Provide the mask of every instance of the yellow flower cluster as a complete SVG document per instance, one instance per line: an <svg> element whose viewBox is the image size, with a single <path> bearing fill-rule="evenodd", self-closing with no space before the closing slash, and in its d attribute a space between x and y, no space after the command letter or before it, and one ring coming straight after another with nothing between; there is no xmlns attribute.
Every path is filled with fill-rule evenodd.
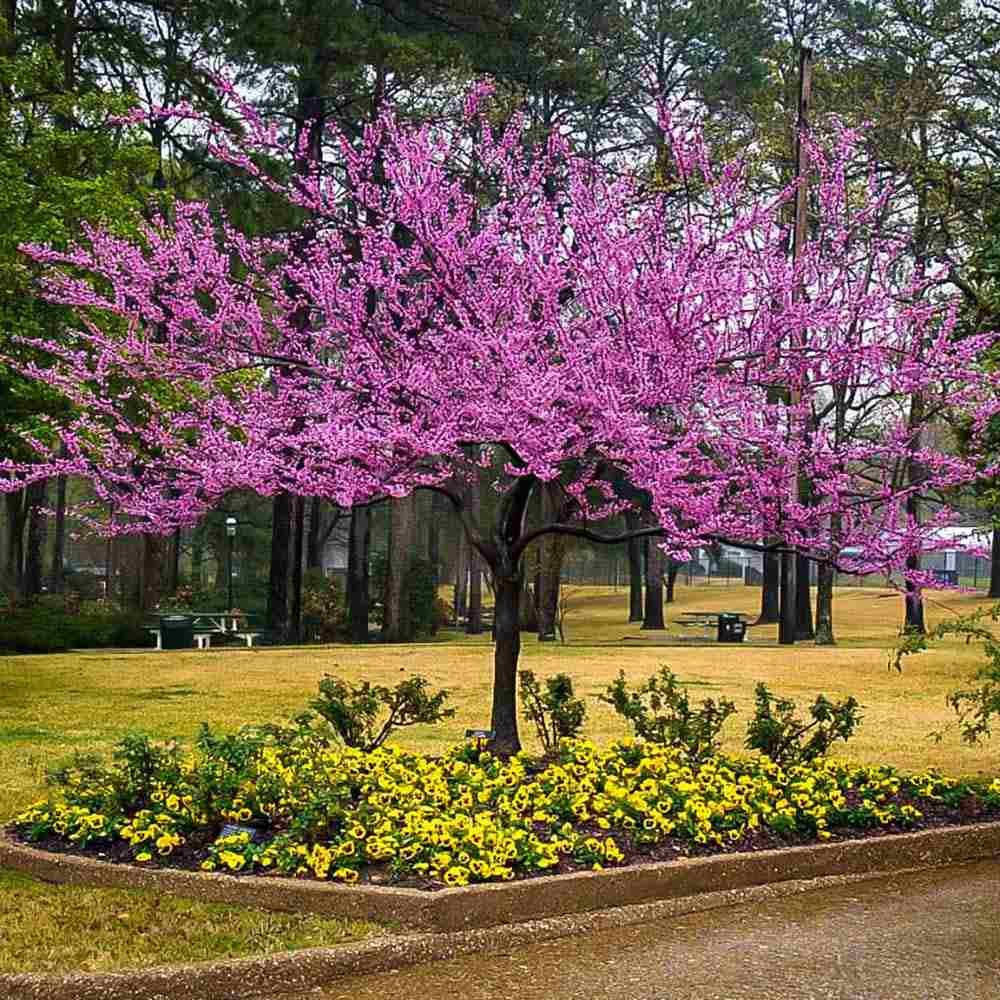
<svg viewBox="0 0 1000 1000"><path fill-rule="evenodd" d="M557 761L541 768L525 753L504 761L465 745L434 758L386 746L369 753L303 741L274 741L239 766L190 754L182 760L179 779L156 781L149 797L155 807L117 818L97 810L106 799L93 790L91 807L38 801L17 818L14 825L36 839L53 831L80 843L80 830L126 839L138 860L169 855L193 829L221 828L225 822L252 824L262 835L229 831L209 846L201 867L207 871L242 872L261 870L354 883L366 869L381 868L388 876L423 878L452 886L511 878L561 867L613 865L667 841L682 851L704 851L749 841L763 828L790 839L827 838L846 827L911 826L921 818L921 802L953 804L969 787L932 773L904 778L888 767L861 767L829 758L784 768L763 757L718 757L696 765L679 750L629 739L602 749L582 740L564 740ZM981 793L1000 810L1000 778ZM83 780L73 794L89 795Z"/></svg>
<svg viewBox="0 0 1000 1000"><path fill-rule="evenodd" d="M81 805L40 800L34 803L14 819L15 827L37 827L48 833L54 833L73 843L84 846L96 840L113 837L121 826L114 818Z"/></svg>
<svg viewBox="0 0 1000 1000"><path fill-rule="evenodd" d="M141 810L120 828L117 835L129 843L137 860L151 860L150 848L155 847L159 856L166 856L172 853L173 849L185 843L185 838L177 831L175 818L168 813L155 813L150 810Z"/></svg>

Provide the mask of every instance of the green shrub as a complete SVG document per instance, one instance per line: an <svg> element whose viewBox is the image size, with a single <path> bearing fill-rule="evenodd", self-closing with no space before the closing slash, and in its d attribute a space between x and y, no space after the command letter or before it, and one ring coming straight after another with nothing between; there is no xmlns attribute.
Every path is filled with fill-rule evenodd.
<svg viewBox="0 0 1000 1000"><path fill-rule="evenodd" d="M10 603L0 616L0 652L15 653L44 653L63 652L72 648L97 648L152 645L152 636L145 631L143 617L139 612L123 611L104 599L84 600L76 590L61 594L41 594L25 604Z"/></svg>
<svg viewBox="0 0 1000 1000"><path fill-rule="evenodd" d="M820 693L809 710L812 721L807 723L795 716L796 705L794 701L773 696L764 683L757 683L755 690L755 713L747 728L746 747L757 750L782 766L806 763L826 754L830 746L838 740L847 741L854 733L861 720L859 703L853 696L835 704Z"/></svg>
<svg viewBox="0 0 1000 1000"><path fill-rule="evenodd" d="M351 684L331 675L325 675L319 686L320 697L311 702L311 707L328 722L344 745L370 751L381 745L395 729L419 723L435 723L455 715L455 709L442 708L450 693L446 689L430 695L427 680L418 675L402 681L394 688L363 681L359 684Z"/></svg>
<svg viewBox="0 0 1000 1000"><path fill-rule="evenodd" d="M524 710L533 723L544 750L547 754L557 750L561 738L577 738L585 718L586 710L583 700L575 698L571 679L565 672L546 678L544 691L531 670L520 670L519 675L520 695Z"/></svg>
<svg viewBox="0 0 1000 1000"><path fill-rule="evenodd" d="M692 708L686 691L670 669L664 666L634 691L628 689L623 671L598 699L612 706L632 727L637 737L652 742L674 746L681 749L694 761L704 760L719 751L719 734L724 723L736 711L734 703L726 699L705 699L698 708Z"/></svg>
<svg viewBox="0 0 1000 1000"><path fill-rule="evenodd" d="M335 579L326 577L320 570L311 570L306 573L304 580L302 602L303 619L307 632L306 638L328 643L340 641L348 636L348 618L344 596L340 590Z"/></svg>

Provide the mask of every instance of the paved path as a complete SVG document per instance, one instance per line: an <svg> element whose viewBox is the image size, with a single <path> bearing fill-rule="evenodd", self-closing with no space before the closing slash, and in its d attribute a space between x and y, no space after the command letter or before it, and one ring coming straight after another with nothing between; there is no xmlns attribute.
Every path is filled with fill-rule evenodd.
<svg viewBox="0 0 1000 1000"><path fill-rule="evenodd" d="M621 1000L1000 1000L1000 865L1000 861L958 866L818 891L764 903L728 908L516 949L509 954L472 956L387 974L353 978L312 996L326 1000Z"/></svg>

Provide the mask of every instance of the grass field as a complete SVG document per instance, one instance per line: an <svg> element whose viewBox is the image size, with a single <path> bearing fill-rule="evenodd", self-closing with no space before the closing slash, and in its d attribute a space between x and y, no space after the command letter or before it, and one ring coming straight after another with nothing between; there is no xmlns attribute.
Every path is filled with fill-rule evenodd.
<svg viewBox="0 0 1000 1000"><path fill-rule="evenodd" d="M72 750L105 750L126 730L143 730L157 737L193 737L201 720L223 727L280 719L305 709L325 671L389 684L415 672L452 691L457 717L441 725L400 731L397 739L406 746L434 751L461 737L465 728L489 725L491 650L489 636L471 638L455 632L451 641L397 645L299 647L178 652L93 651L45 656L0 657L0 817L8 816L42 792L45 768ZM887 669L888 655L902 614L899 595L870 588L841 591L835 600L839 646L820 648L807 643L777 648L774 626L751 629L751 641L742 645L720 645L712 642L665 646L663 633L646 633L624 623L626 595L606 588L576 588L570 594L566 625L567 644L540 644L530 635L524 638L523 662L541 676L565 670L574 678L579 693L590 696L602 691L620 669L638 681L665 663L693 687L694 696L730 696L742 711L727 724L727 748L739 749L755 682L764 679L774 691L804 702L820 691L832 696L856 695L864 707L864 721L857 737L840 752L861 761L887 761L910 770L933 765L953 775L979 776L1000 771L1000 740L969 749L953 730L938 744L927 737L953 720L944 695L967 680L979 659L976 649L957 642L943 643L905 662L902 674ZM702 585L678 590L678 602L668 608L668 622L689 609L755 611L759 597L755 587ZM587 736L602 741L625 733L611 709L588 697ZM973 595L947 595L938 603L927 603L931 623L953 610L968 611L978 602ZM524 725L521 735L530 747L534 734Z"/></svg>
<svg viewBox="0 0 1000 1000"><path fill-rule="evenodd" d="M415 672L452 691L457 717L435 727L416 727L397 734L400 744L433 752L458 739L467 727L488 726L492 667L489 636L471 637L455 632L425 644L234 649L183 652L119 651L0 657L0 823L44 792L45 769L72 751L107 751L124 732L138 730L159 737L193 737L201 720L225 728L288 717L305 709L324 672L392 684ZM776 647L776 627L753 628L745 645L675 641L686 632L672 623L684 610L729 610L757 613L759 590L738 585L678 587L678 602L668 607L668 633L647 633L626 624L627 593L606 588L567 588L566 644L541 644L526 635L522 662L541 676L563 671L573 676L578 693L589 697L603 690L620 669L637 681L667 664L692 688L692 698L728 696L741 710L726 726L726 748L739 751L756 681L765 680L774 691L805 703L821 691L835 698L855 694L865 708L860 734L838 753L861 762L889 762L911 771L933 766L956 776L978 777L1000 773L1000 741L971 748L962 745L954 728L938 744L927 735L952 721L944 694L967 681L979 659L975 648L948 641L906 661L902 674L888 670L888 655L903 615L899 594L870 588L842 589L835 600L837 647ZM371 932L374 927L278 919L264 914L164 901L148 893L46 886L0 870L0 970L98 969L268 951L310 943L328 943ZM588 697L587 736L603 742L626 732L611 709ZM986 602L972 595L937 594L927 601L929 623ZM529 747L535 738L525 723L521 735ZM44 939L60 943L42 949Z"/></svg>
<svg viewBox="0 0 1000 1000"><path fill-rule="evenodd" d="M301 948L330 946L362 938L383 929L372 923L303 914L276 914L240 907L178 899L154 892L51 885L41 883L20 874L0 869L0 973L32 972L55 973L78 971L95 972L171 963L231 958L250 954L259 955Z"/></svg>

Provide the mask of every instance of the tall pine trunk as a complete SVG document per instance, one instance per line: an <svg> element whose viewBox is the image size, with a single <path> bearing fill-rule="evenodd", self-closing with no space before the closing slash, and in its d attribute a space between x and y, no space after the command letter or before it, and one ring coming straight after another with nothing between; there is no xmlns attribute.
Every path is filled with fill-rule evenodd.
<svg viewBox="0 0 1000 1000"><path fill-rule="evenodd" d="M288 589L290 545L292 509L292 498L287 492L280 492L274 496L272 504L272 522L269 578L266 608L266 616L268 628L283 638L287 638L288 626Z"/></svg>
<svg viewBox="0 0 1000 1000"><path fill-rule="evenodd" d="M25 492L23 489L5 494L7 540L6 545L6 563L4 573L7 587L14 591L18 596L22 596L24 559L24 544Z"/></svg>
<svg viewBox="0 0 1000 1000"><path fill-rule="evenodd" d="M318 497L312 497L309 503L308 528L305 559L307 570L322 569L322 499Z"/></svg>
<svg viewBox="0 0 1000 1000"><path fill-rule="evenodd" d="M538 639L543 642L555 640L562 566L565 544L563 538L555 535L548 535L539 540L539 571L536 577L536 601L538 612ZM543 524L558 521L558 498L556 484L549 483L541 486L541 516Z"/></svg>
<svg viewBox="0 0 1000 1000"><path fill-rule="evenodd" d="M926 630L923 602L919 590L908 579L905 583L905 602L904 631L925 634ZM914 394L911 398L911 405L908 425L911 432L911 451L916 452L921 442L921 430L925 414L925 405L923 397L919 394ZM911 453L906 466L907 485L917 485L922 480L923 470ZM920 522L920 503L914 493L907 494L905 507L908 517L915 522ZM920 555L914 554L906 558L906 570L915 571L920 569Z"/></svg>
<svg viewBox="0 0 1000 1000"><path fill-rule="evenodd" d="M349 532L347 580L347 605L350 638L352 642L364 642L368 640L369 627L368 623L370 603L369 592L369 572L368 563L370 532L370 512L368 506L357 506L351 509Z"/></svg>
<svg viewBox="0 0 1000 1000"><path fill-rule="evenodd" d="M833 600L833 594L836 572L828 563L819 563L817 574L816 616L815 639L816 645L835 645L832 610Z"/></svg>
<svg viewBox="0 0 1000 1000"><path fill-rule="evenodd" d="M391 514L390 540L386 571L386 587L382 637L389 641L402 642L412 638L412 623L410 619L407 586L407 578L412 560L412 551L415 535L415 495L411 494L393 501L390 506Z"/></svg>
<svg viewBox="0 0 1000 1000"><path fill-rule="evenodd" d="M772 552L764 552L762 563L761 610L755 624L759 625L779 623L780 618L780 570L781 560L779 556Z"/></svg>
<svg viewBox="0 0 1000 1000"><path fill-rule="evenodd" d="M629 622L642 622L643 616L643 540L639 538L630 538L627 543L627 547L629 571ZM641 522L638 514L630 511L625 516L627 530L634 531L640 528Z"/></svg>
<svg viewBox="0 0 1000 1000"><path fill-rule="evenodd" d="M681 565L671 558L668 563L668 567L666 577L666 595L665 599L666 603L673 603L675 599L675 586Z"/></svg>
<svg viewBox="0 0 1000 1000"><path fill-rule="evenodd" d="M809 640L815 637L812 615L811 602L811 589L810 585L811 569L810 559L802 555L796 555L796 640Z"/></svg>
<svg viewBox="0 0 1000 1000"><path fill-rule="evenodd" d="M467 583L470 546L463 532L458 537L456 546L455 569L454 604L455 625L458 626L467 613Z"/></svg>
<svg viewBox="0 0 1000 1000"><path fill-rule="evenodd" d="M56 477L56 502L54 524L53 548L50 575L50 588L55 593L62 593L65 588L66 515L67 501L67 478L64 474Z"/></svg>
<svg viewBox="0 0 1000 1000"><path fill-rule="evenodd" d="M991 562L990 579L988 596L992 598L1000 598L1000 522L995 521L993 526L991 550Z"/></svg>
<svg viewBox="0 0 1000 1000"><path fill-rule="evenodd" d="M293 525L294 529L292 551L291 578L291 601L289 631L294 642L301 642L303 637L302 613L305 512L306 498L296 495L293 506Z"/></svg>
<svg viewBox="0 0 1000 1000"><path fill-rule="evenodd" d="M146 612L153 610L162 598L164 555L165 542L162 536L144 533L141 537L141 554L139 610Z"/></svg>
<svg viewBox="0 0 1000 1000"><path fill-rule="evenodd" d="M482 634L482 564L480 555L474 546L467 545L468 555L469 581L466 633L473 635ZM481 485L477 480L470 489L468 506L470 518L474 524L479 524L481 509Z"/></svg>
<svg viewBox="0 0 1000 1000"><path fill-rule="evenodd" d="M173 594L179 589L180 583L180 566L183 538L182 529L179 527L175 529L172 537L170 549L170 555L169 576L167 586L168 593Z"/></svg>
<svg viewBox="0 0 1000 1000"><path fill-rule="evenodd" d="M644 616L642 630L663 630L665 626L663 608L663 573L665 558L662 550L654 539L646 539L646 568Z"/></svg>
<svg viewBox="0 0 1000 1000"><path fill-rule="evenodd" d="M27 541L24 560L23 592L26 598L31 599L42 593L44 572L44 552L47 533L47 517L41 510L47 505L48 479L34 481L26 490Z"/></svg>

